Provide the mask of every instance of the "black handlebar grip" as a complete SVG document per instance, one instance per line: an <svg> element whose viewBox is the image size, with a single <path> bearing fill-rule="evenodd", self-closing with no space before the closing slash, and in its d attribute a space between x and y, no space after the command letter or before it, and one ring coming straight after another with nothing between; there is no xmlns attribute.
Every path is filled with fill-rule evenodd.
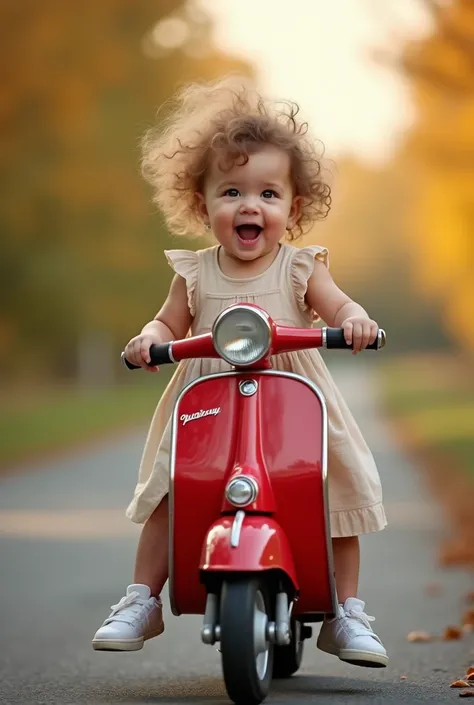
<svg viewBox="0 0 474 705"><path fill-rule="evenodd" d="M333 328L327 327L322 329L323 331L323 347L330 349L352 349L352 344L347 344L344 335L344 330L341 328ZM386 342L386 335L384 329L379 329L376 340L364 349L379 350L385 346Z"/></svg>
<svg viewBox="0 0 474 705"><path fill-rule="evenodd" d="M148 366L152 367L175 362L171 353L171 343L165 343L161 344L155 344L150 347L150 356L151 360ZM123 363L129 370L138 369L142 367L131 364L125 357L125 353L122 351L121 358Z"/></svg>
<svg viewBox="0 0 474 705"><path fill-rule="evenodd" d="M171 351L171 342L166 342L168 343L155 344L150 347L150 358L151 356L150 366L169 364L175 362L172 356Z"/></svg>

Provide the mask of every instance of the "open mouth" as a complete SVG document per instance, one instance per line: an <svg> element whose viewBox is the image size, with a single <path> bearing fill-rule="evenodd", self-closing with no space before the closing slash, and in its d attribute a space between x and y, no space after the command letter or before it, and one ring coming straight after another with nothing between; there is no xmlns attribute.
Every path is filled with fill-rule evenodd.
<svg viewBox="0 0 474 705"><path fill-rule="evenodd" d="M259 236L263 229L261 226L254 224L242 224L235 228L239 238L244 244L250 245L258 240Z"/></svg>

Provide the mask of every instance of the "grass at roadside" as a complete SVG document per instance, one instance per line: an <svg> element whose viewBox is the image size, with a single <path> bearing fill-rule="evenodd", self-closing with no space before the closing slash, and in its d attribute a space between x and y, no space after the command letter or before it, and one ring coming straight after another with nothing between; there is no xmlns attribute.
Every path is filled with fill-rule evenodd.
<svg viewBox="0 0 474 705"><path fill-rule="evenodd" d="M439 452L451 458L458 465L458 469L467 471L474 479L474 384L469 375L469 370L465 363L454 357L438 356L418 356L388 360L381 368L382 392L387 408L394 419L406 430L408 442L417 450L425 449L431 452Z"/></svg>
<svg viewBox="0 0 474 705"><path fill-rule="evenodd" d="M149 375L146 383L141 380L137 383L103 389L79 390L72 388L60 388L46 391L27 398L20 394L0 404L0 472L5 472L10 467L25 460L78 443L98 438L102 435L149 420L168 380L168 375Z"/></svg>

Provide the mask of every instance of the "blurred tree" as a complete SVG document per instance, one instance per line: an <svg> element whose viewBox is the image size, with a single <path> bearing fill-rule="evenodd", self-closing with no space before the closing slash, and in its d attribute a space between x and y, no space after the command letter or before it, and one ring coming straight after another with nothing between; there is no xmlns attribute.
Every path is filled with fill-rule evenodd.
<svg viewBox="0 0 474 705"><path fill-rule="evenodd" d="M442 312L445 328L466 351L474 352L474 328L470 323L474 298L474 279L472 275L474 262L474 3L470 0L453 0L447 3L435 0L423 0L434 21L434 32L427 38L409 43L397 65L411 81L418 117L417 124L408 137L399 158L404 164L414 192L411 208L408 212L406 232L414 252L419 287L426 297L435 301Z"/></svg>
<svg viewBox="0 0 474 705"><path fill-rule="evenodd" d="M56 0L4 0L0 5L0 58L2 91L0 95L0 177L3 183L0 204L0 231L2 240L0 333L1 369L10 380L30 369L57 377L75 375L82 340L108 337L115 357L123 344L156 310L165 296L171 273L161 253L172 242L150 206L149 194L139 174L139 137L153 121L156 109L171 95L179 84L195 78L210 79L232 71L250 74L250 67L213 48L211 20L192 3L179 0L85 0L80 5Z"/></svg>
<svg viewBox="0 0 474 705"><path fill-rule="evenodd" d="M396 161L379 168L374 168L355 160L347 158L340 161L334 174L333 205L327 220L316 224L306 239L312 242L328 245L331 272L342 289L364 306L369 313L387 332L390 343L387 353L394 353L425 349L429 347L445 347L447 340L439 334L441 322L435 306L427 300L421 305L412 305L417 296L411 245L404 236L406 209L411 207L412 191L404 163Z"/></svg>

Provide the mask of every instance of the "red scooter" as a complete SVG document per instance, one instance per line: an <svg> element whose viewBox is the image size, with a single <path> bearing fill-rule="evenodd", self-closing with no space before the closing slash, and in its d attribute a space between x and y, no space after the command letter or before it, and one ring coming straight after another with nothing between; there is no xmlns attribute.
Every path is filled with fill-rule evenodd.
<svg viewBox="0 0 474 705"><path fill-rule="evenodd" d="M204 376L191 382L179 395L173 411L169 498L170 535L169 590L172 614L204 614L201 638L207 644L219 643L226 691L236 705L255 705L267 698L272 678L288 678L300 668L304 640L313 635L309 623L321 621L325 615L335 614L337 602L329 525L327 467L327 414L324 396L314 383L296 374L271 369L271 355L310 348L349 348L340 328L302 329L276 325L265 311L252 304L236 304L224 310L216 319L212 332L151 347L151 365L161 365L191 358L222 358L234 368L230 371ZM385 333L381 328L371 350L385 346ZM134 368L121 353L126 367Z"/></svg>

